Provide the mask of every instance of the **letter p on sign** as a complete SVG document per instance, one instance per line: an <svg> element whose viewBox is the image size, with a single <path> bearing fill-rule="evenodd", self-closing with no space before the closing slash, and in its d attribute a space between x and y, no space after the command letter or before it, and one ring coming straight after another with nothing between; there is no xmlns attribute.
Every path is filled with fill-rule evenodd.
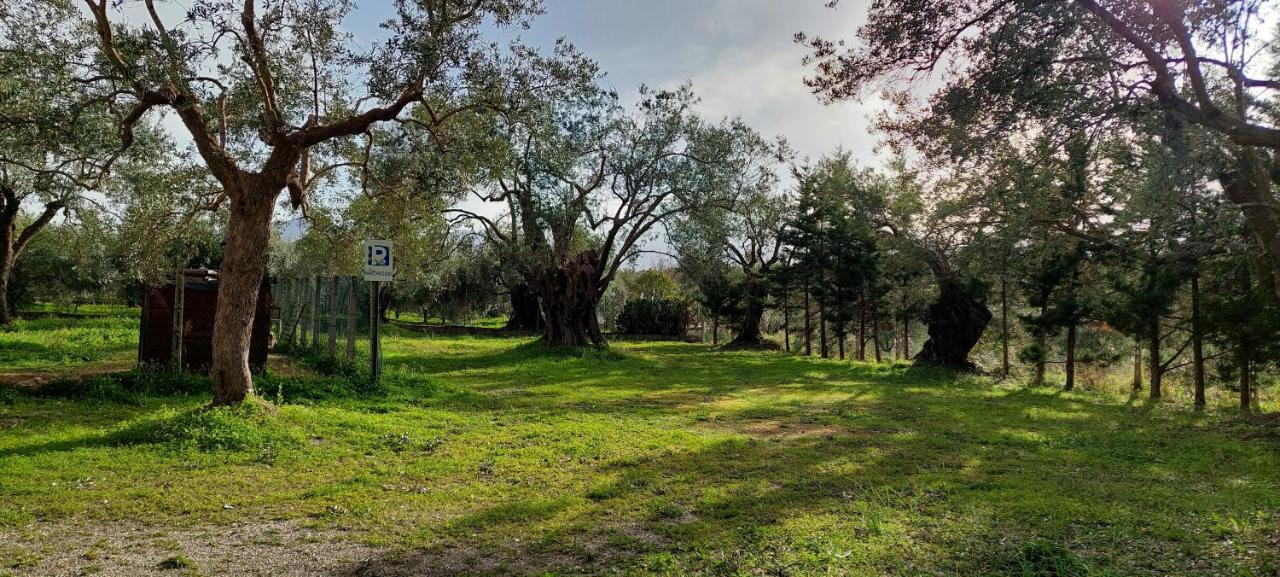
<svg viewBox="0 0 1280 577"><path fill-rule="evenodd" d="M392 241L372 240L365 240L362 246L365 258L363 272L365 281L378 281L387 282L392 280L394 275Z"/></svg>

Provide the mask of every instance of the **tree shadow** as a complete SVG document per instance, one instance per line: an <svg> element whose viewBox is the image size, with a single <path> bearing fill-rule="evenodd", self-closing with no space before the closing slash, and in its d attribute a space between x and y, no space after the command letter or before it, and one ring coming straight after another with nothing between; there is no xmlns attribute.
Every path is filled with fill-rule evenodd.
<svg viewBox="0 0 1280 577"><path fill-rule="evenodd" d="M666 448L600 463L592 476L608 480L570 491L488 506L442 523L435 546L406 557L390 557L368 564L369 575L508 574L643 572L734 574L876 573L911 567L922 573L981 574L1000 572L1006 559L1037 540L1067 543L1092 566L1125 572L1151 560L1140 557L1145 550L1204 546L1177 532L1186 515L1208 516L1207 510L1244 512L1268 500L1264 489L1278 480L1262 466L1223 480L1221 454L1169 459L1170 454L1193 453L1197 439L1172 435L1179 423L1152 421L1127 407L1057 390L1003 390L937 373L866 366L842 367L773 358L787 372L804 369L813 374L786 382L770 374L753 374L751 386L780 388L778 394L756 406L720 409L712 422L692 422L688 428L710 441ZM710 362L692 361L711 380L739 374ZM1229 459L1262 458L1280 466L1276 453L1243 448ZM1177 501L1190 487L1206 492L1195 504ZM1257 485L1245 503L1237 501L1241 481ZM733 395L741 386L706 388L711 396ZM677 386L659 374L649 392ZM623 410L648 397L635 394L613 408ZM788 387L814 396L808 401L781 394ZM846 398L833 402L824 393L847 392ZM1187 571L1171 559L1165 572ZM668 411L685 410L687 403L664 405Z"/></svg>

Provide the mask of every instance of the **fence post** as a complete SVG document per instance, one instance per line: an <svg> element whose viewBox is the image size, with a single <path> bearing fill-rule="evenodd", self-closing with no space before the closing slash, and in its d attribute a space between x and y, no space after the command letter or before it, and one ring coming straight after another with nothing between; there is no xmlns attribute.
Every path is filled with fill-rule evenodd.
<svg viewBox="0 0 1280 577"><path fill-rule="evenodd" d="M175 282L173 297L171 357L170 362L175 370L183 370L183 352L185 293L185 270L179 268Z"/></svg>
<svg viewBox="0 0 1280 577"><path fill-rule="evenodd" d="M331 357L336 357L337 320L338 300L338 278L336 275L329 278L328 315L328 333L327 354Z"/></svg>
<svg viewBox="0 0 1280 577"><path fill-rule="evenodd" d="M322 302L322 284L320 276L312 277L313 287L313 305L311 311L311 326L312 334L311 345L313 349L320 349L320 337L321 333L320 328L321 318L319 314L319 309Z"/></svg>
<svg viewBox="0 0 1280 577"><path fill-rule="evenodd" d="M278 340L283 340L283 335L284 319L287 315L286 310L286 301L282 298L283 288L278 278L272 285L272 289L270 293L272 296L273 305L270 309L274 311L275 317L275 329L274 333Z"/></svg>
<svg viewBox="0 0 1280 577"><path fill-rule="evenodd" d="M356 296L357 284L356 277L348 277L347 304L346 343L346 357L348 361L354 360L355 354L358 312L357 295Z"/></svg>
<svg viewBox="0 0 1280 577"><path fill-rule="evenodd" d="M304 348L308 346L309 324L308 320L305 316L309 308L310 288L309 281L309 277L302 277L298 279L299 285L300 312L299 317L300 346Z"/></svg>

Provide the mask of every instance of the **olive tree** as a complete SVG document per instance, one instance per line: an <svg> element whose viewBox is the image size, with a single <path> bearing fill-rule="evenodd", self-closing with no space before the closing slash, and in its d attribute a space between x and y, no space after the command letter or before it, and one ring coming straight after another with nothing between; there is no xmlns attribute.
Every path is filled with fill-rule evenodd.
<svg viewBox="0 0 1280 577"><path fill-rule="evenodd" d="M117 119L121 147L133 143L133 128L154 112L166 110L177 116L205 168L220 185L228 215L213 339L213 404L236 404L254 391L246 358L259 286L264 275L275 204L285 190L293 208L302 207L313 184L334 171L357 168L344 152L353 139L372 139L370 129L421 108L425 131L442 125L454 116L486 106L486 87L498 74L492 52L479 38L486 24L518 25L539 9L536 0L410 0L394 3L394 14L382 25L387 36L360 52L342 24L355 5L345 0L226 1L202 0L189 3L181 19L166 19L164 2L143 0L144 18L126 18L121 3L104 0L83 0L94 41L78 59L77 82L92 91L91 100L120 113Z"/></svg>

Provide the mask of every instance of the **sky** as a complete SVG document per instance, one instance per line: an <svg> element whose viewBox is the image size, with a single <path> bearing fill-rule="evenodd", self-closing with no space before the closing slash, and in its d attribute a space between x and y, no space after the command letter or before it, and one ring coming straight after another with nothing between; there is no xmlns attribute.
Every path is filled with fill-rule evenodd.
<svg viewBox="0 0 1280 577"><path fill-rule="evenodd" d="M567 39L600 63L607 75L604 81L625 97L634 97L641 83L657 88L673 88L688 80L702 100L700 111L709 117L740 116L765 136L785 136L801 156L817 157L843 145L865 163L872 163L876 138L869 131L869 117L881 106L877 98L825 106L802 83L807 72L801 61L808 50L792 41L796 31L849 39L866 10L864 0L842 2L834 9L825 7L825 0L546 0L546 13L521 35L525 41L547 47L559 36Z"/></svg>
<svg viewBox="0 0 1280 577"><path fill-rule="evenodd" d="M874 95L861 102L821 103L802 82L808 71L801 61L809 50L793 41L796 32L835 38L851 38L866 11L867 0L844 0L835 8L826 8L826 0L544 0L545 13L535 18L530 29L492 32L493 40L516 38L549 51L556 39L563 37L599 63L606 75L602 82L617 91L627 103L634 102L641 84L656 88L674 88L688 81L701 99L699 110L706 117L740 117L766 137L784 136L801 158L815 158L843 146L862 164L881 165L874 152L877 138L870 130L870 117L883 107ZM364 47L383 34L377 24L393 14L389 0L361 1L343 24ZM177 0L161 4L166 20L180 21L189 1ZM180 142L188 140L176 117L165 118ZM146 18L144 11L126 8L126 19ZM467 207L488 213L482 206Z"/></svg>
<svg viewBox="0 0 1280 577"><path fill-rule="evenodd" d="M565 38L598 62L607 74L603 83L617 90L627 103L633 102L642 84L655 88L674 88L689 80L702 101L699 111L709 117L740 116L766 137L785 136L800 156L817 157L843 146L864 164L880 164L872 151L878 139L869 131L870 117L883 106L874 94L864 101L824 105L804 85L806 48L792 41L796 31L833 38L851 38L867 9L867 0L842 0L836 8L826 8L827 0L544 0L545 13L535 18L529 30L494 32L495 41L518 37L523 41L549 50L557 38ZM393 15L390 0L362 0L343 23L363 48L384 35L377 24ZM191 1L174 0L160 4L161 14L171 24L181 20ZM140 23L149 21L140 3L125 4L123 19ZM176 117L165 120L180 141L189 140Z"/></svg>

